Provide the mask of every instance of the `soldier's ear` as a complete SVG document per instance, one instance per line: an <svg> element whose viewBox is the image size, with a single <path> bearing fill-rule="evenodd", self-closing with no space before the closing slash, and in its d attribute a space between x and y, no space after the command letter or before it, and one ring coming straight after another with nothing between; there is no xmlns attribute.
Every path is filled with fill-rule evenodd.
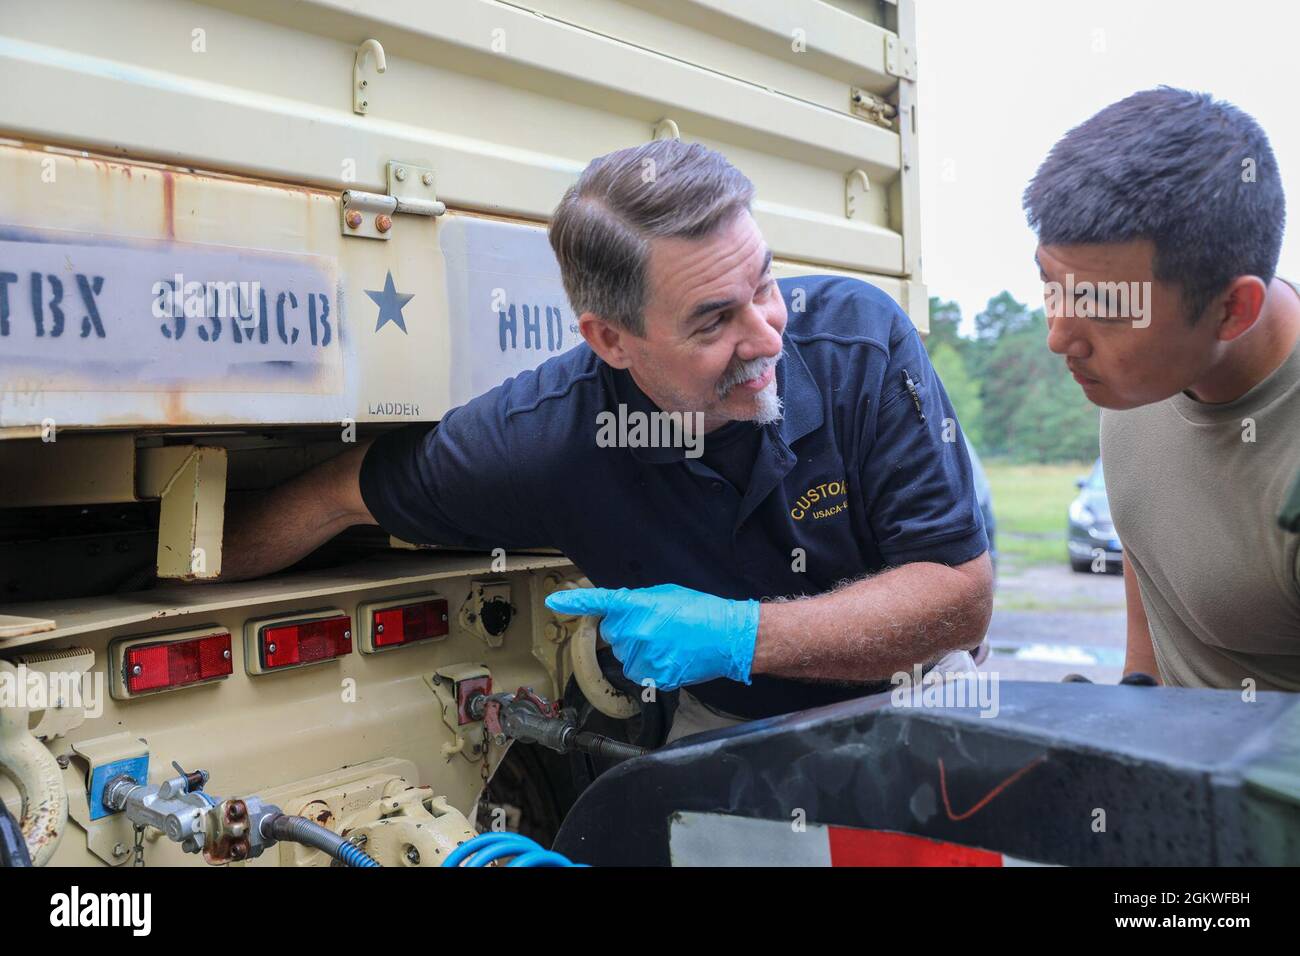
<svg viewBox="0 0 1300 956"><path fill-rule="evenodd" d="M1231 341L1252 328L1261 314L1267 290L1262 280L1254 276L1238 276L1210 308L1217 308L1217 313L1213 316L1219 323L1218 338L1222 341Z"/></svg>

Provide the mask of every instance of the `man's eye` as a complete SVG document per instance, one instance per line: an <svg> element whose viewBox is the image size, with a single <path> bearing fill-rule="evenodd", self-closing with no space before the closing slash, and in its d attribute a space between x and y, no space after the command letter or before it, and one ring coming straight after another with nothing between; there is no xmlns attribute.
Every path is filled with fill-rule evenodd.
<svg viewBox="0 0 1300 956"><path fill-rule="evenodd" d="M702 327L698 330L698 334L707 335L719 330L728 316L728 313L724 312L719 314L713 322L706 326Z"/></svg>
<svg viewBox="0 0 1300 956"><path fill-rule="evenodd" d="M1074 307L1076 314L1088 318L1094 322L1104 324L1118 321L1122 322L1127 321L1109 314L1096 296L1091 294L1081 293L1076 298Z"/></svg>

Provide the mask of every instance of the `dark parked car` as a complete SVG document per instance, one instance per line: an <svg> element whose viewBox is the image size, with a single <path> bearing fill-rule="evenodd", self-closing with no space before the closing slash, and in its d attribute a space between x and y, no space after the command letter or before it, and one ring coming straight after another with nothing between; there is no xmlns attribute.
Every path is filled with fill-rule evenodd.
<svg viewBox="0 0 1300 956"><path fill-rule="evenodd" d="M1071 568L1077 572L1087 572L1095 569L1102 570L1099 559L1104 555L1105 571L1122 572L1122 546L1113 525L1105 487L1101 460L1098 459L1087 477L1078 479L1079 493L1069 506L1068 517L1067 543Z"/></svg>

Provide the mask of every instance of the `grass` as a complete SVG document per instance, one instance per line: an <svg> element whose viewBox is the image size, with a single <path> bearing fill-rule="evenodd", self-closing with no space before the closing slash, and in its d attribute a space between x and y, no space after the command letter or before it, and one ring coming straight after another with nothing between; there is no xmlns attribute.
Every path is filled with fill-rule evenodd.
<svg viewBox="0 0 1300 956"><path fill-rule="evenodd" d="M984 465L991 488L994 512L997 524L997 542L1000 559L1008 569L1013 571L1040 564L1060 564L1066 561L1066 514L1070 502L1077 493L1076 480L1088 473L1091 463L1057 465L1019 464L985 460Z"/></svg>

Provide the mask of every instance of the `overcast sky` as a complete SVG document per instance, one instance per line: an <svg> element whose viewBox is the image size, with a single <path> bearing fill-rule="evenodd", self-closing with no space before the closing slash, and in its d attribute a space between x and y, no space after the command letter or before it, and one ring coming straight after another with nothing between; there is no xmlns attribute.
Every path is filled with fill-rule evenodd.
<svg viewBox="0 0 1300 956"><path fill-rule="evenodd" d="M973 315L1004 288L1034 306L1042 306L1042 288L1031 259L1036 244L1019 205L1023 188L1054 142L1067 130L1106 105L1133 92L1163 84L1210 92L1252 114L1270 137L1294 218L1300 217L1300 21L1300 12L1290 0L1122 0L917 0L923 278L931 294L961 303L964 331L973 329ZM1300 229L1287 229L1278 272L1300 279Z"/></svg>

